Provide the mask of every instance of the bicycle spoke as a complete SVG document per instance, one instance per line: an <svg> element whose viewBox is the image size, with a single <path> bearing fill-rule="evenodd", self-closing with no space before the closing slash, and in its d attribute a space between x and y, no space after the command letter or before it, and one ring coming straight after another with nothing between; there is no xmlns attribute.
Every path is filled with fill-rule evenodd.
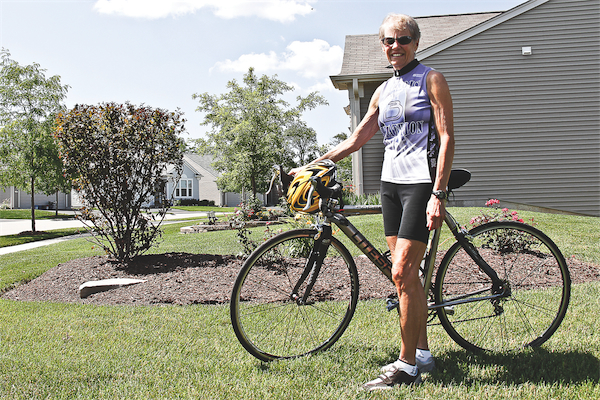
<svg viewBox="0 0 600 400"><path fill-rule="evenodd" d="M267 241L245 261L233 291L231 309L233 327L240 342L251 354L264 361L280 358L295 357L330 347L340 337L350 321L358 299L358 278L354 261L346 249L337 239L332 238L318 275L307 274L296 295L306 297L306 305L299 305L291 296L296 284L303 274L310 249L307 245L312 245L317 231L305 229L285 232ZM314 285L310 293L303 292L308 284ZM262 301L261 307L257 307L255 303Z"/></svg>
<svg viewBox="0 0 600 400"><path fill-rule="evenodd" d="M570 281L566 264L556 245L538 230L530 226L512 222L494 222L477 227L469 233L473 244L481 256L496 272L510 293L508 297L464 303L453 307L454 315L441 309L439 313L441 323L452 338L459 344L467 349L497 351L512 350L532 345L539 345L548 339L563 319L568 301ZM475 262L466 255L457 242L450 249L442 261L436 279L436 305L443 304L459 298L465 298L482 284L481 272Z"/></svg>

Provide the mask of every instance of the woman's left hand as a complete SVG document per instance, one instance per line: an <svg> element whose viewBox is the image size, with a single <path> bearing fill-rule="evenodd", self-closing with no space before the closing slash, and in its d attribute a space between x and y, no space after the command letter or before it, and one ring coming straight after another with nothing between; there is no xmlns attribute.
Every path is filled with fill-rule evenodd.
<svg viewBox="0 0 600 400"><path fill-rule="evenodd" d="M430 231L440 228L442 226L445 216L445 202L432 195L428 202L427 209L427 226Z"/></svg>

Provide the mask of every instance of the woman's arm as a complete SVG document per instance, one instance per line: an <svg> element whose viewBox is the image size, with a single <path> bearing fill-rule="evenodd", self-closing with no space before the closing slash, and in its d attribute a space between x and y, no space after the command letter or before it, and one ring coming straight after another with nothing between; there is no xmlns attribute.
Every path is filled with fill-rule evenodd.
<svg viewBox="0 0 600 400"><path fill-rule="evenodd" d="M452 100L449 87L443 75L436 71L431 71L427 77L427 87L434 115L436 127L439 136L440 146L435 179L433 183L433 190L446 190L453 162L455 142L454 137L453 108ZM444 202L432 195L428 204L427 213L428 228L431 230L441 227L445 214L445 206Z"/></svg>

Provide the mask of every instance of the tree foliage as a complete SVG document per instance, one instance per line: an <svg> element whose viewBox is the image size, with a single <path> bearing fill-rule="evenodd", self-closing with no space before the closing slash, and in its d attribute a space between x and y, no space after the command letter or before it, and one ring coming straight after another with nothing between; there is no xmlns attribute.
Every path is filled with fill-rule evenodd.
<svg viewBox="0 0 600 400"><path fill-rule="evenodd" d="M290 158L282 164L287 170L297 166L305 165L327 152L327 145L322 146L318 144L316 131L306 125L304 121L297 121L286 129L284 135L286 139L286 155Z"/></svg>
<svg viewBox="0 0 600 400"><path fill-rule="evenodd" d="M158 223L152 223L152 216L144 211L148 203L164 187L164 178L168 168L173 171L175 181L179 180L183 166L182 140L180 136L184 129L184 121L180 112L169 112L144 106L139 107L129 104L104 103L98 106L78 105L68 112L59 114L55 134L65 168L65 173L73 179L73 184L81 197L85 208L80 216L84 221L90 221L93 226L94 240L119 261L127 261L149 249L161 235L159 227L169 207L167 200L155 205L159 210Z"/></svg>
<svg viewBox="0 0 600 400"><path fill-rule="evenodd" d="M62 175L60 161L58 157L58 150L52 136L55 115L62 109L68 86L60 84L60 76L45 77L45 71L38 63L22 66L10 58L8 51L2 50L1 55L0 68L0 186L11 185L29 192L31 196L31 211L32 231L35 231L34 194L39 191L50 194L60 190L69 192L70 184Z"/></svg>
<svg viewBox="0 0 600 400"><path fill-rule="evenodd" d="M227 84L228 92L222 95L196 94L192 97L200 102L197 111L206 113L202 124L213 127L205 139L201 139L196 142L199 153L212 155L214 159L213 167L222 174L216 182L221 190L241 193L244 190L250 190L253 195L267 188L273 165L289 165L294 163L293 159L295 155L289 153L290 137L311 134L300 119L302 113L326 102L322 96L312 93L305 97L296 97L298 104L293 107L281 98L287 92L292 91L293 87L273 77L265 76L257 77L251 67L243 79L243 86L233 79Z"/></svg>

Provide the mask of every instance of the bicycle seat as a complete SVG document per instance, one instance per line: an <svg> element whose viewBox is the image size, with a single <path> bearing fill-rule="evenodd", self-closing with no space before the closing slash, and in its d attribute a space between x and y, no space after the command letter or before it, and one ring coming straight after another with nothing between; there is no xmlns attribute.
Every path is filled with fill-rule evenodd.
<svg viewBox="0 0 600 400"><path fill-rule="evenodd" d="M448 184L448 191L450 192L462 186L468 182L471 178L471 174L468 170L464 169L453 169L451 172Z"/></svg>

